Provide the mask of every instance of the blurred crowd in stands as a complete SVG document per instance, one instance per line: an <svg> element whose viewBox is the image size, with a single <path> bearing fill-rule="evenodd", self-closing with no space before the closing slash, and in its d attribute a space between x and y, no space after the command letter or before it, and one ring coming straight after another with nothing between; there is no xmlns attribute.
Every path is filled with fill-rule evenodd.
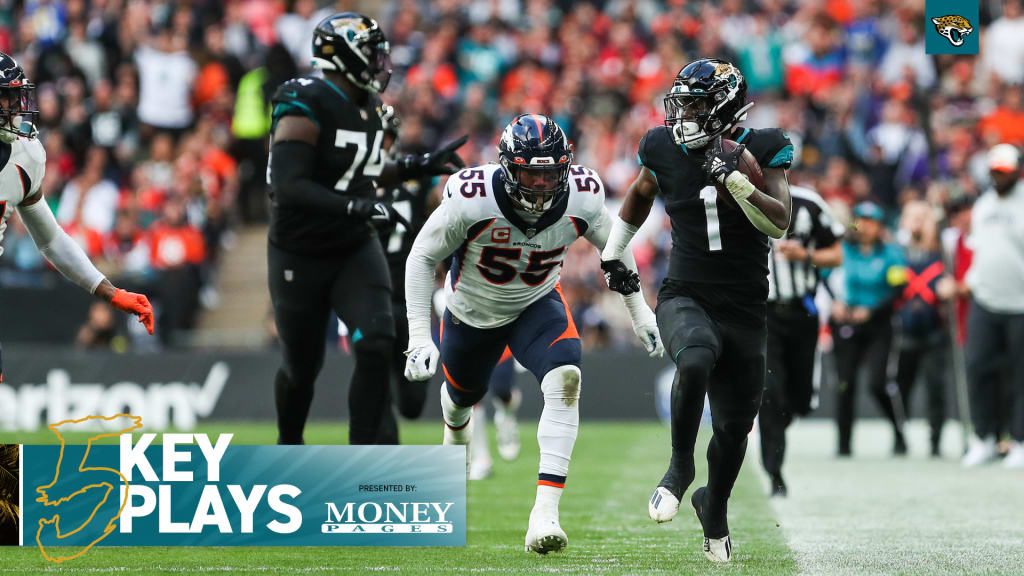
<svg viewBox="0 0 1024 576"><path fill-rule="evenodd" d="M924 0L608 0L592 2L545 0L393 0L386 2L290 0L166 1L128 0L0 1L0 49L15 56L38 87L41 136L49 153L44 192L61 222L112 275L150 289L162 308L160 323L168 333L191 328L201 307L217 305L213 282L217 260L237 224L266 220L266 191L263 184L269 126L267 101L276 84L309 69L310 34L318 20L334 11L362 10L380 19L391 42L394 76L383 97L402 116L401 152L423 152L467 132L471 141L461 151L468 164L494 161L497 135L514 114L530 111L553 115L576 145L577 161L601 172L612 210L637 173L636 145L647 130L663 121L662 95L680 68L691 59L714 56L733 60L743 72L755 103L746 126L785 128L798 148L790 182L817 189L844 223L857 203L871 199L883 210L882 240L907 244L896 223L916 218L935 231L929 240L959 250L972 200L990 186L985 151L998 142L1024 145L1024 19L1020 0L981 1L981 56L928 56L924 49ZM605 287L592 248L578 242L565 259L562 284L589 347L632 343L628 318ZM660 217L634 244L650 298L664 275L671 236L662 211ZM0 266L29 270L46 267L17 223L9 232ZM962 279L963 262L947 259L946 273ZM943 288L963 295L955 282Z"/></svg>

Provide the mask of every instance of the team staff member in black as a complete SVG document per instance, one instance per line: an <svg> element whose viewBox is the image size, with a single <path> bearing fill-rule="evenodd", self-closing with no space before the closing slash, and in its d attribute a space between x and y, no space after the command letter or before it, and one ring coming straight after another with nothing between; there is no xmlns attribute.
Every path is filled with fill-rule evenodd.
<svg viewBox="0 0 1024 576"><path fill-rule="evenodd" d="M842 247L839 241L844 232L843 226L834 219L828 206L816 192L808 188L791 186L792 216L786 237L773 241L773 254L769 261L769 289L767 309L767 324L768 330L766 387L759 414L762 462L771 482L771 495L785 497L787 489L781 471L786 445L785 431L795 415L805 415L810 412L813 393L813 374L819 326L817 309L814 300L819 281L819 269L838 267L842 261Z"/></svg>
<svg viewBox="0 0 1024 576"><path fill-rule="evenodd" d="M395 162L384 161L381 152L383 134L378 94L384 90L390 78L389 45L376 21L353 12L332 15L318 24L313 37L313 65L323 71L323 77L301 77L283 83L274 94L271 158L268 171L272 205L268 252L270 290L278 330L283 344L283 362L274 381L280 444L303 443L303 430L313 395L314 382L323 362L327 324L332 310L350 327L356 363L349 391L351 444L374 443L387 398L386 390L395 335L391 304L391 286L385 256L371 223L404 222L391 205L376 200L377 180L384 186L429 175L453 173L464 165L454 151L465 142L465 137L432 154L405 157Z"/></svg>
<svg viewBox="0 0 1024 576"><path fill-rule="evenodd" d="M745 453L747 437L760 404L765 376L765 303L767 291L769 239L782 237L790 221L790 194L785 172L792 162L793 145L780 129L732 131L753 104L746 102L746 84L739 70L728 62L703 58L682 68L665 100L665 125L651 129L639 143L640 174L629 190L601 258L610 289L626 293L637 288L636 274L618 260L633 234L648 216L656 196L660 194L671 221L673 242L668 275L659 293L657 313L661 337L678 368L672 392L672 460L649 503L649 514L660 523L674 518L682 496L694 479L693 453L706 392L711 402L713 435L708 451L708 485L695 490L690 500L704 528L703 551L710 561L731 561L732 548L727 519L727 503ZM759 190L736 168L745 146L763 169L766 190ZM744 142L727 153L720 141L724 135ZM732 199L719 198L715 183L725 186Z"/></svg>
<svg viewBox="0 0 1024 576"><path fill-rule="evenodd" d="M394 211L406 220L408 227L393 221L376 226L386 256L391 279L392 290L391 301L396 333L392 356L390 398L404 418L415 419L421 415L426 399L429 380L414 382L404 379L405 357L403 353L408 347L408 322L406 317L404 284L406 260L416 236L429 214L440 202L440 194L434 192L432 175L423 178L404 181L389 188L382 189L380 199L389 203ZM380 108L384 134L382 146L385 154L392 157L400 137L401 121L393 107L385 104ZM397 444L399 439L397 422L389 400L385 409L378 435L378 444Z"/></svg>

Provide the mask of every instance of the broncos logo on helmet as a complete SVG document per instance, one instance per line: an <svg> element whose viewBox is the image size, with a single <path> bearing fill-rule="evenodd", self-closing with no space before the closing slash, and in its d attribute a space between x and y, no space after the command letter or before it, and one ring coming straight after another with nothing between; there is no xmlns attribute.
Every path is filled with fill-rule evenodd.
<svg viewBox="0 0 1024 576"><path fill-rule="evenodd" d="M22 68L11 56L0 52L0 140L11 142L18 137L33 138L38 134L36 127L39 114L35 101L35 87L26 77Z"/></svg>
<svg viewBox="0 0 1024 576"><path fill-rule="evenodd" d="M514 119L504 130L499 143L499 160L502 170L506 191L511 200L521 209L535 215L541 215L568 192L569 169L574 157L572 145L568 141L563 130L549 117L539 114L522 114Z"/></svg>
<svg viewBox="0 0 1024 576"><path fill-rule="evenodd" d="M955 47L961 46L965 40L965 36L969 35L974 29L967 19L958 15L948 15L932 19L938 33L946 38Z"/></svg>

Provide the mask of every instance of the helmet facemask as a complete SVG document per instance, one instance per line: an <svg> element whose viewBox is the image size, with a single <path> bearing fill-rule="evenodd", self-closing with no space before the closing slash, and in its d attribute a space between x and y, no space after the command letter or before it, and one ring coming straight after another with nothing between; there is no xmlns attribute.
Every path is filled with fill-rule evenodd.
<svg viewBox="0 0 1024 576"><path fill-rule="evenodd" d="M35 138L38 133L36 126L39 114L35 99L35 88L33 84L23 81L15 81L8 85L0 86L0 138L8 142L12 141L18 137Z"/></svg>
<svg viewBox="0 0 1024 576"><path fill-rule="evenodd" d="M502 156L501 163L504 173L508 195L519 208L538 217L551 208L562 194L568 190L568 179L571 156L558 163L542 158L533 158L530 164L511 161Z"/></svg>

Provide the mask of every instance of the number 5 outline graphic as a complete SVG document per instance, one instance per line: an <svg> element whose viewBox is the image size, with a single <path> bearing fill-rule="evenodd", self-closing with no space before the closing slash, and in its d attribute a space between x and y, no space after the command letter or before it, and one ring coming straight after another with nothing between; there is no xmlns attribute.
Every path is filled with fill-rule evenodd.
<svg viewBox="0 0 1024 576"><path fill-rule="evenodd" d="M89 416L75 420L66 420L47 426L60 439L60 451L53 481L45 486L40 486L35 489L41 495L35 499L45 506L58 507L62 504L92 489L105 487L106 491L102 499L94 508L88 519L81 525L73 530L62 533L60 526L60 514L54 514L50 519L40 518L36 538L36 542L42 554L48 561L59 563L76 558L81 556L113 531L127 501L128 481L119 470L106 467L88 467L86 464L94 441L107 437L114 437L142 428L142 418L127 414L119 414L112 416ZM91 524L96 514L107 500L114 489L114 485L108 482L103 482L87 485L67 496L51 501L45 492L56 484L60 475L66 441L61 433L61 428L66 425L83 423L90 420L102 420L110 422L119 418L127 418L133 421L132 425L119 431L98 434L88 439L84 456L78 466L78 472L104 471L116 474L125 485L126 499L121 504L116 515L108 520L102 534L75 554L69 556L49 555L40 539L45 525L53 524L58 540L73 535Z"/></svg>

